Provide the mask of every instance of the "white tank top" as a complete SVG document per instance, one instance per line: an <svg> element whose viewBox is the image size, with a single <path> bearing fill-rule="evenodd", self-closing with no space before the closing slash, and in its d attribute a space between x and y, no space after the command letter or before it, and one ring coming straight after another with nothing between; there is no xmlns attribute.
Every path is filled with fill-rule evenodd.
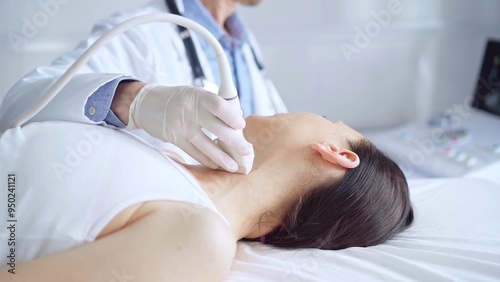
<svg viewBox="0 0 500 282"><path fill-rule="evenodd" d="M211 209L227 221L218 211L208 196L193 177L164 153L124 131L92 125L63 122L45 122L30 124L22 128L9 129L0 138L0 181L2 190L0 194L0 265L5 266L11 248L15 248L16 264L72 248L94 240L106 225L122 210L137 203L156 200L166 200L192 203ZM6 207L9 202L15 204L14 209L9 212ZM7 229L13 223L15 228Z"/></svg>

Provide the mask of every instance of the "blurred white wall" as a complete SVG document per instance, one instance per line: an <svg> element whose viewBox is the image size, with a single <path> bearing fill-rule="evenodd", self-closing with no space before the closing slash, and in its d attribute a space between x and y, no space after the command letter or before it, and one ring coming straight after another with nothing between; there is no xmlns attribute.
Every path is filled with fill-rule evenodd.
<svg viewBox="0 0 500 282"><path fill-rule="evenodd" d="M310 111L325 115L331 119L341 119L358 128L368 128L390 126L417 119L425 119L471 96L479 70L487 37L500 39L500 0L338 0L332 1L312 0L306 1L264 0L258 8L240 9L247 23L251 26L263 49L270 74L291 111ZM346 44L356 47L355 38L361 29L366 35L366 27L370 33L368 44L358 40L358 50L347 58L340 48ZM378 25L375 14L386 14L389 9L400 13L390 13L391 18L384 17Z"/></svg>
<svg viewBox="0 0 500 282"><path fill-rule="evenodd" d="M479 69L487 37L500 39L500 0L320 0L297 1L281 0L264 0L258 7L239 7L239 11L261 44L269 73L291 111L309 111L325 115L330 119L340 119L359 129L389 126L416 119L424 119L471 96ZM102 1L52 0L61 3L58 10L27 40L17 48L9 40L8 33L22 34L26 20L32 20L43 7L38 3L50 0L0 0L0 61L0 97L19 79L30 70L39 65L46 64L59 55L71 49L82 39L88 35L93 22L116 11L145 3L150 0L112 0ZM353 51L350 55L342 51L342 46Z"/></svg>
<svg viewBox="0 0 500 282"><path fill-rule="evenodd" d="M94 22L122 9L126 9L149 2L151 0L112 0L100 1L92 0L88 1L74 0L0 0L0 62L0 100L12 85L30 71L40 65L49 64L52 60L75 47L80 41L88 36Z"/></svg>

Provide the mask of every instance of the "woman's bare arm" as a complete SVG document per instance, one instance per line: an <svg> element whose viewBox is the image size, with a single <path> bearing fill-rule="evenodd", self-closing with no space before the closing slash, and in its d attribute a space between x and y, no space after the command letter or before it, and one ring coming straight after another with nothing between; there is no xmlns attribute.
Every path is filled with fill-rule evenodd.
<svg viewBox="0 0 500 282"><path fill-rule="evenodd" d="M155 209L124 228L101 239L71 250L22 264L16 269L16 274L9 274L6 268L1 269L0 276L0 281L37 281L41 282L76 281L155 281L221 281L229 271L235 254L236 240L223 220L210 210L189 204L173 202L158 202Z"/></svg>

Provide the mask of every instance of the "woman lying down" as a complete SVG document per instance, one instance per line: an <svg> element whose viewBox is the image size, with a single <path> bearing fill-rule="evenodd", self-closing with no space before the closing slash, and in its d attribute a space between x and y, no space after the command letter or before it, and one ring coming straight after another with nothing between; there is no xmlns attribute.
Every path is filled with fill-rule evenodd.
<svg viewBox="0 0 500 282"><path fill-rule="evenodd" d="M281 248L314 248L334 250L357 246L372 246L381 243L407 228L414 221L406 180L399 167L357 132L340 122L333 123L319 116L311 114L282 114L273 117L249 116L244 136L253 143L256 152L253 170L247 175L232 174L199 166L183 166L129 133L96 126L62 122L35 123L5 132L0 140L2 175L15 174L15 235L3 227L0 232L2 244L0 281L107 281L134 277L134 281L221 281L229 271L234 258L237 240L250 239ZM2 192L2 203L7 203L6 193ZM2 222L7 222L7 215L2 211ZM10 238L16 245L6 245Z"/></svg>

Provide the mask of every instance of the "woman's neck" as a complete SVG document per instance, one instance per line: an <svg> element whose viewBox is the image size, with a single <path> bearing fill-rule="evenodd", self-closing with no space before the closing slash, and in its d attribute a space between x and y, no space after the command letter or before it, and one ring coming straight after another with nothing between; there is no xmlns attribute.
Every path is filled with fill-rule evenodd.
<svg viewBox="0 0 500 282"><path fill-rule="evenodd" d="M253 236L271 231L262 226L260 231L258 223L268 221L279 222L279 218L265 218L273 213L276 217L276 214L285 203L289 201L288 196L292 193L287 192L290 186L269 175L269 170L259 169L253 171L247 175L243 175L211 170L200 166L185 166L189 171L197 180L210 197L220 212L226 217L230 224L234 234L239 239L246 237Z"/></svg>

